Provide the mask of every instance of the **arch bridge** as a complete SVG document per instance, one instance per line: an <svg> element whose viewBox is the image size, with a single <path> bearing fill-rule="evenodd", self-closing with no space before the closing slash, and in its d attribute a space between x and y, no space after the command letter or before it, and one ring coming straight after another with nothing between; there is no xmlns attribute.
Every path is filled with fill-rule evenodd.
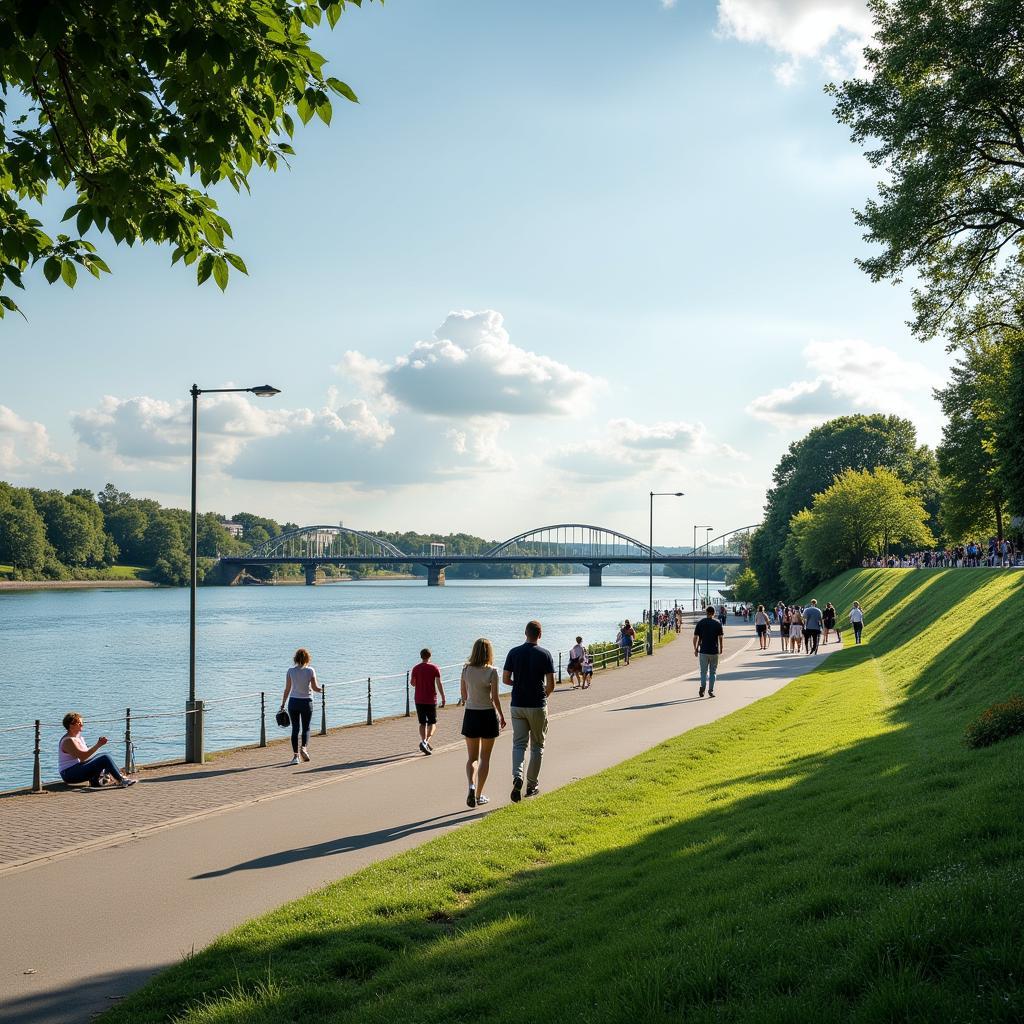
<svg viewBox="0 0 1024 1024"><path fill-rule="evenodd" d="M370 533L341 526L316 525L288 531L268 540L245 555L223 557L218 561L222 576L233 582L249 567L299 563L304 566L306 582L314 585L319 565L372 565L398 567L420 565L426 568L429 586L444 585L446 567L461 564L581 564L589 570L589 586L601 586L603 568L613 564L653 565L704 564L711 558L716 564L742 564L744 555L704 546L684 554L664 553L635 538L611 528L589 524L562 523L531 529L479 553L449 553L442 544L431 544L428 552L404 552L395 545Z"/></svg>

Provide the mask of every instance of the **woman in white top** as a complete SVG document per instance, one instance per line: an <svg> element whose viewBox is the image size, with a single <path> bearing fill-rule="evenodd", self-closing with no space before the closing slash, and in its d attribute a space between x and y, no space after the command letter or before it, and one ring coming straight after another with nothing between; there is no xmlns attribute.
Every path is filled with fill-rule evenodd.
<svg viewBox="0 0 1024 1024"><path fill-rule="evenodd" d="M122 788L134 785L136 780L126 778L120 773L109 753L97 754L98 750L109 742L106 736L100 736L95 744L89 748L82 736L83 722L81 715L76 712L65 714L62 724L66 731L58 743L58 771L63 781L70 783L88 782L90 786L95 788L102 785L102 776L108 775Z"/></svg>
<svg viewBox="0 0 1024 1024"><path fill-rule="evenodd" d="M802 614L798 606L794 606L791 611L791 616L789 633L791 652L801 653L803 642L803 626L804 622Z"/></svg>
<svg viewBox="0 0 1024 1024"><path fill-rule="evenodd" d="M859 602L854 601L849 616L854 631L856 644L860 644L864 621L864 616Z"/></svg>
<svg viewBox="0 0 1024 1024"><path fill-rule="evenodd" d="M312 714L312 692L321 693L323 688L318 684L315 670L310 664L310 653L304 648L300 648L294 653L294 665L286 672L286 683L281 704L282 711L287 703L291 726L291 743L293 751L293 758L290 765L298 765L301 754L302 761L311 761L307 748ZM301 726L301 745L299 740Z"/></svg>
<svg viewBox="0 0 1024 1024"><path fill-rule="evenodd" d="M474 644L469 658L461 673L461 698L465 708L462 733L466 740L467 750L466 770L468 785L467 806L472 807L490 802L483 792L489 770L489 763L494 741L506 725L499 698L499 675L493 664L493 649L489 640L480 637Z"/></svg>
<svg viewBox="0 0 1024 1024"><path fill-rule="evenodd" d="M569 677L572 682L572 688L576 688L583 685L583 663L586 652L581 636L577 636L575 645L570 649L567 670Z"/></svg>

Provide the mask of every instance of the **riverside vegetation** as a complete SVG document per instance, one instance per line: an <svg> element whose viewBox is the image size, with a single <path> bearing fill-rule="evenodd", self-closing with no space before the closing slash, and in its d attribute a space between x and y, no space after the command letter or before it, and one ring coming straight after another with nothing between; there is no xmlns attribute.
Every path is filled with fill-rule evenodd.
<svg viewBox="0 0 1024 1024"><path fill-rule="evenodd" d="M845 610L857 598L867 611L866 643L837 653L769 698L659 746L621 765L432 841L243 925L167 972L101 1018L103 1024L271 1024L284 1020L386 1022L505 1020L753 1022L1018 1021L1024 1017L1024 908L1024 828L1012 796L1019 788L1024 740L1018 735L976 750L965 743L965 729L987 709L1019 692L1024 646L1024 574L958 571L851 570L816 592Z"/></svg>

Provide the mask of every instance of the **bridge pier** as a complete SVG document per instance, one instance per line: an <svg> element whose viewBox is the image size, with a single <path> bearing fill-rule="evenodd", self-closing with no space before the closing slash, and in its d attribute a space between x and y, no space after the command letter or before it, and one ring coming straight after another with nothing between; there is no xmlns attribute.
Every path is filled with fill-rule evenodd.
<svg viewBox="0 0 1024 1024"><path fill-rule="evenodd" d="M317 564L314 562L307 562L304 564L305 576L305 582L307 586L311 586L315 585L316 581Z"/></svg>
<svg viewBox="0 0 1024 1024"><path fill-rule="evenodd" d="M606 563L585 563L589 571L589 587L598 587L602 586L602 571Z"/></svg>
<svg viewBox="0 0 1024 1024"><path fill-rule="evenodd" d="M445 585L445 569L447 567L443 564L430 564L426 564L427 574L427 585L432 587Z"/></svg>

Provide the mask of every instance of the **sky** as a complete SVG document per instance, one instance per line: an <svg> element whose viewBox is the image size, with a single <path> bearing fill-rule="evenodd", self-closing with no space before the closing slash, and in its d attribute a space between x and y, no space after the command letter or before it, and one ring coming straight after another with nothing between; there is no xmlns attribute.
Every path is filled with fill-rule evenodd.
<svg viewBox="0 0 1024 1024"><path fill-rule="evenodd" d="M48 287L37 269L18 301L28 316L0 322L0 478L20 486L100 489L108 480L132 494L187 508L189 489L190 388L277 386L277 398L213 394L200 398L199 510L257 513L302 525L342 523L360 529L466 532L497 540L552 523L584 522L646 537L650 491L684 491L685 497L657 500L654 543L689 545L695 524L721 533L759 522L773 467L790 443L833 415L876 411L908 416L925 444L940 440L941 415L931 389L945 382L949 359L939 342L924 346L909 335L910 288L872 283L854 262L870 252L852 215L875 191L877 176L833 116L824 84L856 74L871 27L864 0L531 0L515 4L466 0L389 0L348 9L335 30L317 30L313 43L360 98L358 106L337 99L332 122L299 129L291 170L252 173L250 197L215 191L250 275L234 274L225 295L155 246L129 249L90 233L114 274ZM66 196L44 203L43 223L55 230Z"/></svg>

